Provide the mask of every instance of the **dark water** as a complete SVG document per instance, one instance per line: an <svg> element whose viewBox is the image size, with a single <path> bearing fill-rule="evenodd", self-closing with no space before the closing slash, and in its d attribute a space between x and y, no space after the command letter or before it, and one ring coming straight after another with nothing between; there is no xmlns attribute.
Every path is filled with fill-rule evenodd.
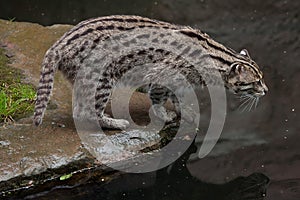
<svg viewBox="0 0 300 200"><path fill-rule="evenodd" d="M174 0L148 1L134 0L115 0L63 1L55 0L49 1L27 0L19 1L13 0L7 1L1 0L0 5L0 18L34 22L46 25L61 23L75 24L84 19L92 17L114 14L133 14L146 16L181 24L185 24L198 27L209 33L220 42L237 50L246 47L265 73L265 80L270 90L269 94L261 100L259 107L253 112L240 113L235 111L236 105L229 99L229 110L225 126L220 141L209 156L203 159L196 159L194 155L188 162L188 157L199 147L199 143L193 144L183 157L168 167L153 173L141 174L127 174L114 181L104 184L96 180L81 186L71 188L67 187L54 188L48 192L26 197L30 199L153 199L206 199L239 199L300 200L300 150L299 141L300 119L298 111L300 99L299 89L300 67L299 63L300 53L300 26L299 15L300 5L299 1L278 0L254 1L247 1L229 0L225 1L209 0Z"/></svg>
<svg viewBox="0 0 300 200"><path fill-rule="evenodd" d="M261 173L254 173L246 177L239 177L231 181L224 184L218 184L206 183L192 176L189 171L186 164L191 154L196 152L197 148L193 143L183 156L171 165L155 172L140 174L124 174L118 179L105 184L100 182L95 182L78 187L70 188L59 187L49 192L32 195L25 198L30 199L103 199L108 200L131 199L145 199L149 200L160 199L175 199L173 200L190 199L194 200L198 199L213 200L218 199L222 200L255 199L263 199L266 195L266 191L270 181L268 177Z"/></svg>

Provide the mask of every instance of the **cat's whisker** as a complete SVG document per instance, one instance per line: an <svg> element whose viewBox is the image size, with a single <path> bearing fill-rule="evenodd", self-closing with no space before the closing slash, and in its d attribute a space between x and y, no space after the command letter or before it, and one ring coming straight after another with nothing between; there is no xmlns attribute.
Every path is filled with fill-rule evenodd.
<svg viewBox="0 0 300 200"><path fill-rule="evenodd" d="M249 108L249 112L250 112L255 104L256 100L256 98L254 96L251 101L250 107Z"/></svg>
<svg viewBox="0 0 300 200"><path fill-rule="evenodd" d="M248 96L246 97L245 98L245 99L241 101L244 101L240 104L239 109L240 110L241 108L243 113L244 112L248 106L248 105L251 100L252 99Z"/></svg>
<svg viewBox="0 0 300 200"><path fill-rule="evenodd" d="M247 97L249 96L243 95L239 97L241 101L245 100L246 99L250 97Z"/></svg>
<svg viewBox="0 0 300 200"><path fill-rule="evenodd" d="M252 99L249 97L249 98L246 105L245 106L243 110L243 112L247 110L248 110L249 113L249 107L251 104Z"/></svg>
<svg viewBox="0 0 300 200"><path fill-rule="evenodd" d="M240 107L241 107L248 102L246 101L249 101L249 98L245 98L241 100L241 102Z"/></svg>
<svg viewBox="0 0 300 200"><path fill-rule="evenodd" d="M240 101L242 102L248 99L250 97L246 95L248 94L242 94L239 98Z"/></svg>
<svg viewBox="0 0 300 200"><path fill-rule="evenodd" d="M256 97L255 107L256 109L260 99L258 98L260 97Z"/></svg>
<svg viewBox="0 0 300 200"><path fill-rule="evenodd" d="M239 109L242 109L242 113L243 112L247 110L249 112L254 108L256 108L258 103L259 98L251 95L249 94L245 94L241 95L240 99L242 103L241 104L239 107Z"/></svg>

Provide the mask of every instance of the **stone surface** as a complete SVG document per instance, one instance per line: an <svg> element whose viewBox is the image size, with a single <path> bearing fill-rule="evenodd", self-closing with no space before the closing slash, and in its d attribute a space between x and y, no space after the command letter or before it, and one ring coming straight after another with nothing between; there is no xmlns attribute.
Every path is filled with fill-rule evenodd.
<svg viewBox="0 0 300 200"><path fill-rule="evenodd" d="M43 125L38 128L32 125L31 117L27 118L21 119L13 124L5 124L0 127L0 184L1 192L20 187L25 185L15 183L23 179L48 172L50 170L63 168L63 173L70 173L74 170L81 170L92 165L98 165L94 158L83 148L72 119L72 100L71 87L61 74L56 73L54 90L50 105L46 112ZM11 57L11 66L22 70L27 78L23 81L37 85L40 73L40 66L45 52L60 36L73 26L67 25L55 25L48 27L44 27L37 24L28 23L12 22L0 20L0 43ZM138 134L133 131L127 133L121 136L117 136L118 131L107 131L109 138L121 149L127 149L131 155L126 155L121 152L117 155L104 145L100 150L103 154L111 163L135 156L134 152L159 142L159 135L146 132L140 132L141 140L130 140ZM131 102L130 108L133 119L140 125L146 125L149 120L148 113L150 102L148 98L145 94L135 93ZM108 113L110 113L110 106L107 107ZM132 145L128 145L129 140ZM70 165L74 165L73 169Z"/></svg>

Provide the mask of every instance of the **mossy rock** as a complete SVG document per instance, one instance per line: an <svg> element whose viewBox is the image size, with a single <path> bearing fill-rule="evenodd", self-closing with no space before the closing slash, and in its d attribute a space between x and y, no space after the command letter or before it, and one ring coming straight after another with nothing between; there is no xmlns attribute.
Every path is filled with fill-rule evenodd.
<svg viewBox="0 0 300 200"><path fill-rule="evenodd" d="M32 85L28 84L22 83L24 76L21 71L21 70L13 68L8 65L9 60L5 54L5 51L2 49L0 49L0 122L7 121L20 118L25 116L33 111L34 100L36 95L35 94L35 89Z"/></svg>

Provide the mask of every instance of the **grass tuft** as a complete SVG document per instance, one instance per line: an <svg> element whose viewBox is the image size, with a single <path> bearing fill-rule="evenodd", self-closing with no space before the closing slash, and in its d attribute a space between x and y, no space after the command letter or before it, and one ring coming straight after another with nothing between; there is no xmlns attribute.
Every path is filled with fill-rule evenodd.
<svg viewBox="0 0 300 200"><path fill-rule="evenodd" d="M13 121L13 119L20 118L26 116L28 113L33 111L33 107L36 95L35 88L29 84L25 84L21 82L23 76L20 70L15 69L8 66L8 58L4 55L4 50L0 49L0 122Z"/></svg>

